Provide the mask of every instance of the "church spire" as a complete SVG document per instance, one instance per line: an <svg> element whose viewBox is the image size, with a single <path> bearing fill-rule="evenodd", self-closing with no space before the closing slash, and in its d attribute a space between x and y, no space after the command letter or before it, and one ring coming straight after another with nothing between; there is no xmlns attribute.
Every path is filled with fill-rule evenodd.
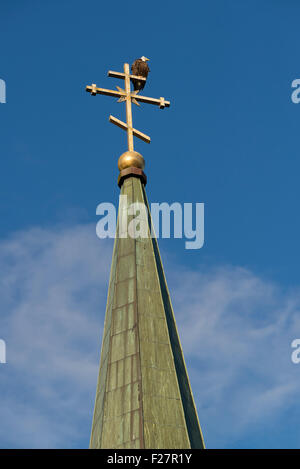
<svg viewBox="0 0 300 469"><path fill-rule="evenodd" d="M126 124L111 116L109 120L127 131L128 149L120 158L118 164L120 172L118 182L122 196L126 196L126 204L123 203L125 197L120 197L117 232L114 246L109 285L102 345L100 365L90 443L90 448L148 448L157 449L204 448L204 443L192 394L161 259L156 238L153 234L151 216L145 191L146 177L144 173L144 158L133 148L133 135L149 143L150 137L134 129L132 125L131 103L137 101L169 107L170 102L160 98L159 100L138 95L130 90L130 78L141 80L143 77L129 75L129 64L124 64L124 73L109 72L109 76L125 79L125 90L115 91L98 88L94 84L86 89L94 95L98 93L118 97L120 101L126 101ZM133 237L123 230L121 221L123 216L128 216L128 207L133 203L143 204L145 208L147 225L146 235Z"/></svg>

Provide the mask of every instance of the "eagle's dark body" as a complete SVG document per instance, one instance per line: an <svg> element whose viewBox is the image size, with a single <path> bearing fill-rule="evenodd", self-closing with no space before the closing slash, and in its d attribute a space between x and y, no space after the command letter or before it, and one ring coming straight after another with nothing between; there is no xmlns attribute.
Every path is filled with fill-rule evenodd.
<svg viewBox="0 0 300 469"><path fill-rule="evenodd" d="M133 75L141 76L147 78L148 74L150 70L148 65L146 61L144 61L141 59L136 59L133 63L131 67L131 71ZM134 79L132 79L133 86L135 91L138 90L142 90L144 87L146 82Z"/></svg>

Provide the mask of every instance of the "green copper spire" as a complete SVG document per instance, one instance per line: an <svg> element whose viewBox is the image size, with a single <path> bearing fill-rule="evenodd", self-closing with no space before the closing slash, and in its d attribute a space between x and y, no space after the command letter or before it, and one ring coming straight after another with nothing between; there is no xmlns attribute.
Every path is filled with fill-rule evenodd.
<svg viewBox="0 0 300 469"><path fill-rule="evenodd" d="M127 196L127 206L119 205L118 227L124 225L119 221L128 217L128 205L135 203L143 203L146 208L146 237L129 237L127 231L117 230L114 247L107 303L100 364L90 444L90 448L135 448L168 449L203 448L204 444L184 360L156 238L151 237L152 229L151 216L145 193L146 177L144 173L144 159L134 148L134 136L150 144L150 137L133 127L132 114L132 104L146 103L155 105L162 109L170 106L170 102L161 97L157 99L139 95L146 82L148 73L143 73L145 66L139 62L147 60L144 56L133 64L130 75L129 64L124 63L124 73L109 71L108 76L123 80L125 89L117 87L118 91L97 87L95 83L85 88L93 97L98 94L115 97L126 105L126 123L110 115L109 121L127 132L128 150L119 157L118 165L120 172L118 181L122 196ZM131 91L131 82L140 84L138 89Z"/></svg>
<svg viewBox="0 0 300 469"><path fill-rule="evenodd" d="M114 247L104 328L100 366L90 444L90 448L165 448L203 448L204 444L184 360L163 268L156 239L150 236L151 218L145 192L144 185L138 177L129 176L124 181L121 188L121 195L127 195L128 204L135 202L145 202L148 212L149 228L149 236L144 238L116 237Z"/></svg>

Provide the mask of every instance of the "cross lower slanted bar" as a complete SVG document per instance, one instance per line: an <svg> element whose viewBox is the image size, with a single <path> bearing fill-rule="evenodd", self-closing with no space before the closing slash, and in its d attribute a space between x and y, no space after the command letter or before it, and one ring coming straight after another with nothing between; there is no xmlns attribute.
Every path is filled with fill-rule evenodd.
<svg viewBox="0 0 300 469"><path fill-rule="evenodd" d="M132 119L132 102L136 104L139 102L151 104L159 106L162 109L170 106L170 101L166 101L162 96L158 99L138 95L139 91L131 91L130 80L135 79L141 81L146 81L146 78L139 76L130 74L129 68L129 64L125 63L124 66L124 73L109 71L108 76L121 79L124 79L125 88L124 90L118 87L118 91L109 89L99 88L94 84L86 87L86 91L91 93L93 95L100 94L119 98L119 102L126 101L126 123L112 116L109 117L110 122L127 131L128 147L129 152L134 150L134 146L133 137L135 136L147 143L151 141L150 137L143 133L133 128Z"/></svg>
<svg viewBox="0 0 300 469"><path fill-rule="evenodd" d="M109 121L122 129L127 131L128 129L128 128L127 124L111 115L109 117ZM147 143L149 143L151 142L151 138L147 135L133 128L132 131L134 136L138 137L142 140Z"/></svg>

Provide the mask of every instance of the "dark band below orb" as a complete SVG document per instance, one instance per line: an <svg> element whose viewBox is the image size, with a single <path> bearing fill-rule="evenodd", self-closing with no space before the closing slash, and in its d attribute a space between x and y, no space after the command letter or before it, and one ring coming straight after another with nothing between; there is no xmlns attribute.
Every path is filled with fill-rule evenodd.
<svg viewBox="0 0 300 469"><path fill-rule="evenodd" d="M141 169L134 167L130 167L120 171L118 179L118 186L121 188L122 185L124 180L129 177L135 177L140 178L143 184L146 185L147 183L147 179L146 175Z"/></svg>

